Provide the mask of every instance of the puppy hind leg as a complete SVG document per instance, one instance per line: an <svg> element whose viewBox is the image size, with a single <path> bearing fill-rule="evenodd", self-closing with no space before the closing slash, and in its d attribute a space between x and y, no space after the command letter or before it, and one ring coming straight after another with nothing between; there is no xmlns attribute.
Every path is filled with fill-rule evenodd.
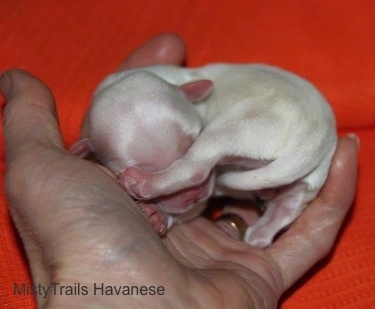
<svg viewBox="0 0 375 309"><path fill-rule="evenodd" d="M276 234L291 224L301 213L309 201L311 201L316 195L316 190L308 191L306 184L300 181L295 183L278 189L278 191L272 199L268 201L267 209L261 218L247 229L243 240L253 246L262 247L266 247L271 244Z"/></svg>

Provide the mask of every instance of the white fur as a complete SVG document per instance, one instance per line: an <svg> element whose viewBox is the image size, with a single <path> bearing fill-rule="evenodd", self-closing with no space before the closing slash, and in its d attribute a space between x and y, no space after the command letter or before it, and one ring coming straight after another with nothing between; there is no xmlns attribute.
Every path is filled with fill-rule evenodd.
<svg viewBox="0 0 375 309"><path fill-rule="evenodd" d="M94 103L91 113L89 134L92 142L99 136L102 141L94 149L107 159L103 162L116 172L135 163L122 160L123 153L132 149L131 158L143 157L148 150L149 156L141 162L161 157L163 152L168 158L169 149L166 142L173 147L179 144L181 136L191 136L194 141L186 154L173 149L172 155L159 166L143 173L144 179L129 179L124 181L124 185L133 196L151 199L202 184L215 176L218 191L241 197L247 193L269 188L277 188L274 195L268 198L266 212L258 221L247 229L244 240L253 245L264 247L269 245L277 233L295 220L309 202L315 198L325 181L337 141L334 116L324 97L310 83L298 76L278 68L265 65L238 65L214 64L192 69L170 66L154 66L112 75L97 91L97 97L104 95L115 98L119 103L123 95L128 95L129 85L126 90L121 83L125 76L140 71L154 74L169 84L178 86L194 80L207 79L214 81L214 89L208 97L194 106L203 120L203 127L194 110L185 106L191 103L173 94L176 99L161 109L157 108L150 114L161 113L163 118L183 128L183 134L174 134L170 128L158 133L163 137L156 142L149 141L151 146L146 152L144 143L137 145L136 132L124 127L123 121L134 121L133 129L158 130L158 124L149 124L146 116L133 118L128 112L108 115L103 109L103 101L97 111ZM173 92L173 87L167 87L145 74L134 82L131 97L137 101L134 105L148 98L161 102ZM172 112L178 99L182 100L178 108L180 113ZM161 140L163 147L156 147ZM111 130L109 124L117 124ZM154 146L158 154L153 153Z"/></svg>
<svg viewBox="0 0 375 309"><path fill-rule="evenodd" d="M169 82L177 85L194 79L211 79L214 83L214 90L208 98L197 105L197 109L204 120L204 128L185 156L163 171L147 175L144 180L128 186L129 192L147 199L174 192L197 185L212 175L212 171L218 166L223 165L216 182L221 191L234 195L242 196L244 192L272 188L278 188L275 195L267 201L267 210L260 220L248 229L244 238L250 244L262 247L268 246L279 231L294 221L310 201L315 198L325 181L337 141L334 114L321 93L307 81L298 76L278 68L264 65L237 65L215 64L193 69L185 69L169 66L159 66L146 68Z"/></svg>
<svg viewBox="0 0 375 309"><path fill-rule="evenodd" d="M138 166L150 171L164 169L177 159L183 156L192 142L198 135L202 126L202 120L192 105L178 88L167 83L151 73L133 70L109 76L98 88L95 92L88 120L88 137L91 151L95 153L102 163L117 173L128 166Z"/></svg>

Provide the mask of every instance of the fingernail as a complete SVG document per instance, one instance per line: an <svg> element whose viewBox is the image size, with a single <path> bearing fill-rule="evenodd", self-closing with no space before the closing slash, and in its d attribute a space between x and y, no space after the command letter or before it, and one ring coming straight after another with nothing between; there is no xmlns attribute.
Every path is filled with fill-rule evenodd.
<svg viewBox="0 0 375 309"><path fill-rule="evenodd" d="M361 149L360 148L360 140L358 136L354 133L351 133L347 134L347 136L348 137L355 141L357 146L357 150Z"/></svg>

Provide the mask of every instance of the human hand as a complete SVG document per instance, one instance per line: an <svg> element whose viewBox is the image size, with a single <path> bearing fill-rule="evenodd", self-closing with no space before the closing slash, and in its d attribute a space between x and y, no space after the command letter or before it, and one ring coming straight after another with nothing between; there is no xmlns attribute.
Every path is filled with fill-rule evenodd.
<svg viewBox="0 0 375 309"><path fill-rule="evenodd" d="M4 134L6 150L6 186L10 210L25 247L35 285L47 286L56 281L62 286L73 286L77 283L88 288L88 295L64 296L66 290L38 296L39 307L66 308L70 306L84 308L88 307L177 308L274 308L282 294L308 270L331 250L338 232L354 197L357 167L357 144L354 137L345 137L340 139L327 182L318 196L291 227L266 249L255 248L235 239L224 232L213 222L201 217L175 227L162 239L158 237L148 220L107 169L69 154L64 147L59 129L53 97L45 85L27 73L20 71L9 71L0 79L0 88L7 101L4 111ZM126 60L120 70L158 63L182 64L184 56L184 44L176 36L164 35L151 41L139 49ZM93 295L94 283L110 286L162 286L165 290L163 295L155 296Z"/></svg>

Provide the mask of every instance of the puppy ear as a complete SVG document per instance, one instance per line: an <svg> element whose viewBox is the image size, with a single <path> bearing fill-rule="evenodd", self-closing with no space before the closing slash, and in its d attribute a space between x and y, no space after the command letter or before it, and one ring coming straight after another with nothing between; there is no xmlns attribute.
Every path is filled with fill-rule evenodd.
<svg viewBox="0 0 375 309"><path fill-rule="evenodd" d="M212 90L214 85L212 81L207 79L201 79L203 80L198 80L186 83L179 86L179 89L183 91L189 101L194 102L200 101L204 99L210 94Z"/></svg>

